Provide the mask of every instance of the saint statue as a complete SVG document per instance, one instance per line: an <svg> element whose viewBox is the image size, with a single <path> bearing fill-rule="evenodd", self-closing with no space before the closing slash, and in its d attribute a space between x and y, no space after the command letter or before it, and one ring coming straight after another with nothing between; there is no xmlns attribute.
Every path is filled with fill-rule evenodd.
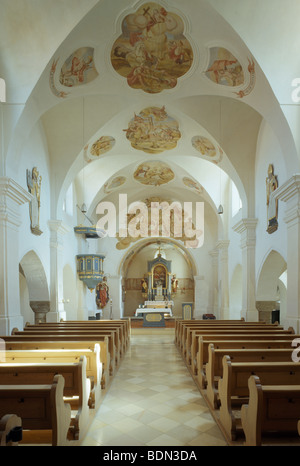
<svg viewBox="0 0 300 466"><path fill-rule="evenodd" d="M274 169L271 163L268 168L268 176L266 179L266 187L267 209L267 219L268 223L267 232L270 234L277 230L278 226L278 200L274 198L274 192L278 187L277 176L274 175Z"/></svg>
<svg viewBox="0 0 300 466"><path fill-rule="evenodd" d="M30 193L33 197L31 201L29 206L30 212L31 230L33 234L37 235L41 235L42 233L39 226L40 208L40 202L41 182L42 178L39 174L37 167L33 167L31 174L28 168L26 172L27 178L27 183L28 189Z"/></svg>
<svg viewBox="0 0 300 466"><path fill-rule="evenodd" d="M109 300L109 288L107 284L107 280L105 276L102 282L99 283L96 288L96 301L97 307L98 309L102 309L105 307Z"/></svg>
<svg viewBox="0 0 300 466"><path fill-rule="evenodd" d="M175 274L174 274L171 281L172 291L174 293L178 292L177 291L178 283L178 279L177 279Z"/></svg>
<svg viewBox="0 0 300 466"><path fill-rule="evenodd" d="M148 289L148 285L146 280L144 277L142 280L142 291L143 293L147 293Z"/></svg>

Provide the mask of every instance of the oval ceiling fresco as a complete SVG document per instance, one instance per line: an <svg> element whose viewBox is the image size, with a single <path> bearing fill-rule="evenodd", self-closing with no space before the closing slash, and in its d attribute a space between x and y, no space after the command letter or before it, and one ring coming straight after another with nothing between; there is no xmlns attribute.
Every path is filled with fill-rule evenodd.
<svg viewBox="0 0 300 466"><path fill-rule="evenodd" d="M67 87L73 87L82 85L87 84L95 79L98 75L94 62L94 49L90 47L83 47L78 49L70 55L63 65L61 69L59 80L60 84L61 84Z"/></svg>
<svg viewBox="0 0 300 466"><path fill-rule="evenodd" d="M178 15L168 11L156 3L149 2L144 4L134 13L127 15L122 22L122 33L114 43L111 52L111 63L116 72L127 80L128 85L135 89L141 89L148 93L158 93L166 89L174 88L177 83L177 79L187 73L193 63L193 53L191 45L184 34L184 23Z"/></svg>
<svg viewBox="0 0 300 466"><path fill-rule="evenodd" d="M202 136L196 136L192 138L192 144L195 149L201 154L202 158L203 158L212 162L216 164L220 163L223 157L223 152L221 148L220 147L218 151L213 143L206 137Z"/></svg>
<svg viewBox="0 0 300 466"><path fill-rule="evenodd" d="M229 86L233 87L242 85L244 82L244 74L243 69L240 63L237 59L231 52L224 48L220 47L213 47L209 49L210 53L210 58L209 65L205 73L208 78L215 83L220 85Z"/></svg>
<svg viewBox="0 0 300 466"><path fill-rule="evenodd" d="M148 161L139 165L134 174L134 179L142 184L150 186L158 186L169 183L171 181L175 178L175 174L168 165L160 161Z"/></svg>
<svg viewBox="0 0 300 466"><path fill-rule="evenodd" d="M130 141L133 148L149 153L158 153L175 148L181 136L178 123L176 120L168 115L164 107L160 108L156 107L148 107L143 110L131 120L127 129L125 130L127 139Z"/></svg>
<svg viewBox="0 0 300 466"><path fill-rule="evenodd" d="M85 160L88 162L99 159L99 157L112 149L116 142L114 138L109 136L102 136L96 140L91 146L90 150L88 150L88 145L85 146L84 151Z"/></svg>
<svg viewBox="0 0 300 466"><path fill-rule="evenodd" d="M122 176L117 176L105 183L104 188L104 192L107 194L109 194L120 187L121 186L126 182L126 177Z"/></svg>

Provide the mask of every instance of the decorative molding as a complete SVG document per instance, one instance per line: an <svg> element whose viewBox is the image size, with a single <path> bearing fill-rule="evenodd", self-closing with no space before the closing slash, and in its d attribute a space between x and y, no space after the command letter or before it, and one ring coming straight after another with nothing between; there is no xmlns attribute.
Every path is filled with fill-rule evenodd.
<svg viewBox="0 0 300 466"><path fill-rule="evenodd" d="M295 174L278 188L274 191L274 198L278 200L282 200L283 202L287 203L286 208L284 220L287 225L288 223L290 227L294 222L298 222L300 218L300 174Z"/></svg>
<svg viewBox="0 0 300 466"><path fill-rule="evenodd" d="M244 218L246 219L242 219L236 224L232 227L233 230L241 235L241 248L250 247L255 247L256 243L256 229L258 222L258 220L253 218Z"/></svg>
<svg viewBox="0 0 300 466"><path fill-rule="evenodd" d="M13 180L13 179L5 177L0 177L0 221L4 223L13 225L13 226L18 228L22 222L19 210L19 206L31 201L33 197L30 193Z"/></svg>

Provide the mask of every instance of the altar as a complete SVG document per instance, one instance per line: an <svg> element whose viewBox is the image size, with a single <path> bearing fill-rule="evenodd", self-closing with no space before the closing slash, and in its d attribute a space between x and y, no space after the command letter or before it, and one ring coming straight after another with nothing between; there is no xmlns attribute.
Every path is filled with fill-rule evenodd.
<svg viewBox="0 0 300 466"><path fill-rule="evenodd" d="M173 292L172 285L174 279L171 278L171 261L164 259L159 251L159 255L153 259L155 260L148 261L148 276L143 279L142 284L143 296L146 300L143 305L136 309L135 313L135 317L143 317L143 327L165 327L165 316L171 317L173 316L172 309L174 303L171 299L171 293Z"/></svg>
<svg viewBox="0 0 300 466"><path fill-rule="evenodd" d="M142 316L146 314L158 314L169 315L170 317L174 314L172 314L172 309L170 308L138 308L137 310L136 308L135 316L137 317Z"/></svg>

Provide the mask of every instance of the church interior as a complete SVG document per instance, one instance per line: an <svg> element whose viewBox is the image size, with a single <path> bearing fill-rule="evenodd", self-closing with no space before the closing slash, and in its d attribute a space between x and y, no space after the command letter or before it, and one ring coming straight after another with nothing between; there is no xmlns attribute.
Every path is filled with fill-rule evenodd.
<svg viewBox="0 0 300 466"><path fill-rule="evenodd" d="M52 444L152 446L259 445L258 434L249 433L255 410L251 394L262 388L258 398L271 407L280 395L282 411L289 414L280 423L276 412L271 427L263 427L278 435L271 442L300 443L300 381L296 348L300 335L300 141L299 137L300 67L298 63L300 3L296 0L150 0L122 0L0 0L0 431L0 443L5 445L12 431L20 426L26 440L26 419L19 414L12 398L13 372L28 366L22 377L23 389L38 383L43 357L49 364L67 364L88 374L92 352L97 368L91 377L86 375L79 392L87 397L80 409L66 403L66 378L53 377L60 413L59 428L40 428L52 432ZM280 394L263 389L274 384L250 371L245 390L233 395L242 400L236 419L225 410L225 374L238 369L228 362L232 350L238 363L281 365L275 387L281 387ZM210 363L223 355L213 373ZM47 443L42 433L33 443ZM221 346L230 337L239 342ZM249 351L248 360L239 355L242 350ZM214 335L206 346L206 334Z"/></svg>

